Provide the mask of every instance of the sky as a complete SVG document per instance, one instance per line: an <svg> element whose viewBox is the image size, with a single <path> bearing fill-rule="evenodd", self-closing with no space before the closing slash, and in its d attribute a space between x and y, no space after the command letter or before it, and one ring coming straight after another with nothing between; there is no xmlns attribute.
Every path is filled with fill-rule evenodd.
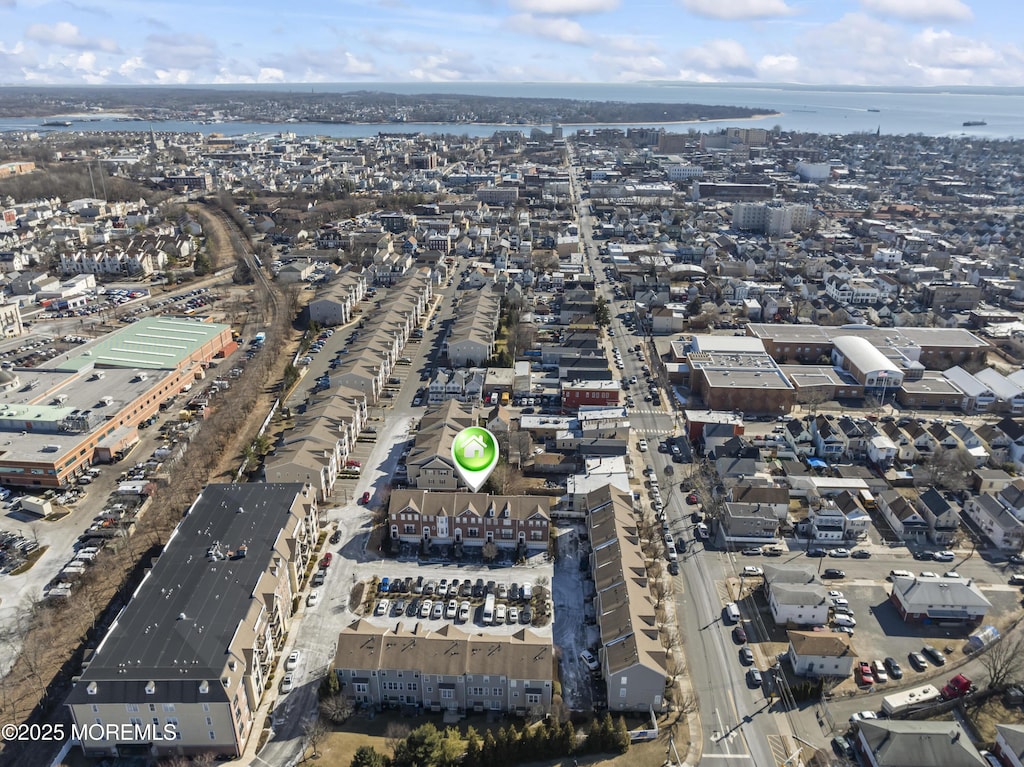
<svg viewBox="0 0 1024 767"><path fill-rule="evenodd" d="M261 0L0 0L0 85L63 84L155 84L373 82L592 82L677 81L922 86L949 85L1014 86L1024 84L1024 4L1010 0L357 0L306 0L300 3Z"/></svg>

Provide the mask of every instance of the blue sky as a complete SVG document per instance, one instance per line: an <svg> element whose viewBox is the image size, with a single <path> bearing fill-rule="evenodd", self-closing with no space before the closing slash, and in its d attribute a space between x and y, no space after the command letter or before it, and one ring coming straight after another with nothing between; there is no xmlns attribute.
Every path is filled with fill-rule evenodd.
<svg viewBox="0 0 1024 767"><path fill-rule="evenodd" d="M306 0L300 3L259 0L0 0L0 84L203 83L482 81L627 82L641 80L679 80L701 82L779 82L868 85L1024 85L1024 4L1002 0L446 0Z"/></svg>

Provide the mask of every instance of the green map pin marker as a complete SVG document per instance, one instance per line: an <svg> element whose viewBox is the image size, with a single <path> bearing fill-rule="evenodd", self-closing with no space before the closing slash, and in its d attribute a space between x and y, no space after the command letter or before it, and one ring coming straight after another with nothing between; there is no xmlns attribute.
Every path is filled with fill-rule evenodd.
<svg viewBox="0 0 1024 767"><path fill-rule="evenodd" d="M498 462L499 452L497 440L491 432L481 427L468 427L457 434L452 444L452 455L458 474L473 492L478 492L492 472Z"/></svg>

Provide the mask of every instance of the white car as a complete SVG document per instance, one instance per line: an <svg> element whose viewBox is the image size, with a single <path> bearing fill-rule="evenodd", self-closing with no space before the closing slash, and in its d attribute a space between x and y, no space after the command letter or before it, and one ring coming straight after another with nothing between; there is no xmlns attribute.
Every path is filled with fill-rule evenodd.
<svg viewBox="0 0 1024 767"><path fill-rule="evenodd" d="M833 624L840 627L855 628L856 626L856 620L853 616L845 615L836 615L833 619Z"/></svg>
<svg viewBox="0 0 1024 767"><path fill-rule="evenodd" d="M471 605L469 601L464 601L460 604L457 619L460 622L465 622L469 620L471 609Z"/></svg>
<svg viewBox="0 0 1024 767"><path fill-rule="evenodd" d="M319 591L315 589L308 594L306 602L307 607L313 607L317 605L319 601Z"/></svg>
<svg viewBox="0 0 1024 767"><path fill-rule="evenodd" d="M458 610L458 603L455 599L451 599L447 604L445 611L445 618L451 620L456 618Z"/></svg>
<svg viewBox="0 0 1024 767"><path fill-rule="evenodd" d="M947 550L936 552L933 556L933 560L940 562L949 562L955 560L955 552Z"/></svg>
<svg viewBox="0 0 1024 767"><path fill-rule="evenodd" d="M390 608L390 600L386 599L383 599L378 602L375 612L375 615L380 616L385 616L389 614Z"/></svg>
<svg viewBox="0 0 1024 767"><path fill-rule="evenodd" d="M640 439L638 443L638 447L639 451L644 452L648 451L648 444L646 439Z"/></svg>
<svg viewBox="0 0 1024 767"><path fill-rule="evenodd" d="M584 650L578 655L591 672L599 670L600 664L592 653L588 650Z"/></svg>
<svg viewBox="0 0 1024 767"><path fill-rule="evenodd" d="M763 569L759 566L744 566L742 571L742 575L746 577L757 577L763 575Z"/></svg>
<svg viewBox="0 0 1024 767"><path fill-rule="evenodd" d="M300 651L293 651L287 658L285 664L285 670L290 671L294 670L297 666L300 659L301 655Z"/></svg>
<svg viewBox="0 0 1024 767"><path fill-rule="evenodd" d="M519 619L519 612L518 608L514 606L510 606L508 609L507 618L507 624L514 624L518 623Z"/></svg>
<svg viewBox="0 0 1024 767"><path fill-rule="evenodd" d="M849 720L850 724L855 724L861 721L868 720L875 720L879 718L877 713L873 711L861 711L863 712L858 712L852 715Z"/></svg>
<svg viewBox="0 0 1024 767"><path fill-rule="evenodd" d="M286 693L290 692L293 688L293 679L291 674L285 674L282 680L280 688L281 693Z"/></svg>
<svg viewBox="0 0 1024 767"><path fill-rule="evenodd" d="M828 597L832 599L841 599L845 598L844 592L837 590L829 590L828 593Z"/></svg>

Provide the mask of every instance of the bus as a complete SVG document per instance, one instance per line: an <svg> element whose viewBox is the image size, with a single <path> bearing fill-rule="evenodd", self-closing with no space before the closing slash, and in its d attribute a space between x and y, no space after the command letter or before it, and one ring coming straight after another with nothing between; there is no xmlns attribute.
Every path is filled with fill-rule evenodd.
<svg viewBox="0 0 1024 767"><path fill-rule="evenodd" d="M876 502L874 497L870 491L866 489L863 489L859 491L861 503L866 510L872 510L876 509Z"/></svg>
<svg viewBox="0 0 1024 767"><path fill-rule="evenodd" d="M883 697L881 709L884 714L891 716L902 714L922 705L941 700L941 693L934 685L926 685Z"/></svg>
<svg viewBox="0 0 1024 767"><path fill-rule="evenodd" d="M482 621L484 625L490 625L494 622L495 608L495 597L493 593L489 593L486 598L482 614Z"/></svg>
<svg viewBox="0 0 1024 767"><path fill-rule="evenodd" d="M506 406L509 404L510 398L508 390L501 393L501 397L500 401L501 405Z"/></svg>

